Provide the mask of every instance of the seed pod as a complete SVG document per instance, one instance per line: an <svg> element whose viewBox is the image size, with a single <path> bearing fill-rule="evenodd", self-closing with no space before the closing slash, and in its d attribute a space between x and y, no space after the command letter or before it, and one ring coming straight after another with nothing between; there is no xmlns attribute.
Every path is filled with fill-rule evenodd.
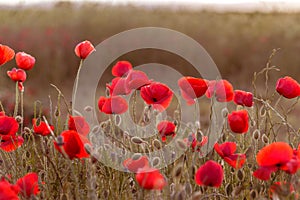
<svg viewBox="0 0 300 200"><path fill-rule="evenodd" d="M175 199L176 200L185 200L186 199L186 195L185 190L182 190L176 194Z"/></svg>
<svg viewBox="0 0 300 200"><path fill-rule="evenodd" d="M254 140L258 140L260 136L260 131L261 130L257 129L253 132L253 138Z"/></svg>
<svg viewBox="0 0 300 200"><path fill-rule="evenodd" d="M100 132L100 126L94 126L92 129L92 133L95 133L93 134Z"/></svg>
<svg viewBox="0 0 300 200"><path fill-rule="evenodd" d="M135 153L136 154L133 154L132 158L133 160L137 160L143 155L139 153Z"/></svg>
<svg viewBox="0 0 300 200"><path fill-rule="evenodd" d="M160 165L161 161L162 160L158 157L154 157L152 161L152 166L156 168Z"/></svg>
<svg viewBox="0 0 300 200"><path fill-rule="evenodd" d="M266 106L261 106L260 110L259 111L259 116L262 118L266 116L267 111L265 107Z"/></svg>
<svg viewBox="0 0 300 200"><path fill-rule="evenodd" d="M193 190L192 186L190 182L188 182L185 184L185 188L186 194L190 195L191 193L192 195Z"/></svg>
<svg viewBox="0 0 300 200"><path fill-rule="evenodd" d="M87 112L91 112L93 109L93 107L89 106L87 106L83 109Z"/></svg>
<svg viewBox="0 0 300 200"><path fill-rule="evenodd" d="M269 138L264 134L263 133L262 140L265 144L268 144L269 142Z"/></svg>
<svg viewBox="0 0 300 200"><path fill-rule="evenodd" d="M140 137L135 136L131 138L131 141L136 144L140 144L144 143L144 139L143 141Z"/></svg>
<svg viewBox="0 0 300 200"><path fill-rule="evenodd" d="M60 115L60 111L57 107L55 110L55 117L59 117Z"/></svg>
<svg viewBox="0 0 300 200"><path fill-rule="evenodd" d="M237 171L236 177L237 175L238 180L242 182L243 181L245 176L243 171L240 169Z"/></svg>
<svg viewBox="0 0 300 200"><path fill-rule="evenodd" d="M225 189L227 196L230 196L232 194L233 188L231 183L228 183L225 187Z"/></svg>
<svg viewBox="0 0 300 200"><path fill-rule="evenodd" d="M250 125L251 127L255 127L256 123L256 121L254 120L250 120Z"/></svg>
<svg viewBox="0 0 300 200"><path fill-rule="evenodd" d="M18 115L18 116L15 117L15 119L19 124L23 123L23 118L22 117Z"/></svg>
<svg viewBox="0 0 300 200"><path fill-rule="evenodd" d="M27 127L24 128L24 133L27 134L31 134L31 129Z"/></svg>
<svg viewBox="0 0 300 200"><path fill-rule="evenodd" d="M177 165L173 170L172 174L174 178L180 178L180 177L182 173L182 165Z"/></svg>
<svg viewBox="0 0 300 200"><path fill-rule="evenodd" d="M250 194L251 199L257 199L258 195L258 192L256 190L252 190L251 189Z"/></svg>
<svg viewBox="0 0 300 200"><path fill-rule="evenodd" d="M155 149L160 150L162 148L162 144L158 139L154 139L152 142L152 145Z"/></svg>
<svg viewBox="0 0 300 200"><path fill-rule="evenodd" d="M222 117L225 118L227 117L229 112L227 108L226 107L222 109L221 114L222 112Z"/></svg>
<svg viewBox="0 0 300 200"><path fill-rule="evenodd" d="M115 122L116 126L120 126L122 121L122 119L120 115L116 114L115 117Z"/></svg>
<svg viewBox="0 0 300 200"><path fill-rule="evenodd" d="M233 189L232 196L234 197L238 197L244 189L245 188L241 185L238 186Z"/></svg>
<svg viewBox="0 0 300 200"><path fill-rule="evenodd" d="M196 137L197 141L202 141L203 135L203 134L201 130L197 130Z"/></svg>

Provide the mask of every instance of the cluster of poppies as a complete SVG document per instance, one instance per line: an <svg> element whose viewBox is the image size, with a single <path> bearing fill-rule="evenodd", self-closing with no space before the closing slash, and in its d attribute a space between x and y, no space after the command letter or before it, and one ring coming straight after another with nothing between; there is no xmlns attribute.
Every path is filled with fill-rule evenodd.
<svg viewBox="0 0 300 200"><path fill-rule="evenodd" d="M169 107L173 97L173 91L165 84L151 80L143 71L135 70L129 61L119 61L112 67L112 74L115 78L106 86L109 91L109 96L101 96L98 100L99 111L108 114L122 114L128 110L128 104L123 95L128 95L135 91L139 91L140 96L149 107L162 113ZM249 117L246 107L252 107L254 103L252 93L240 90L234 90L230 82L226 80L208 80L187 76L178 79L178 86L182 97L189 106L196 103L197 99L205 95L208 99L213 97L219 102L228 102L232 101L237 105L243 106L243 109L233 111L226 116L229 127L232 132L238 134L244 134L248 132L249 126ZM289 174L295 174L300 167L300 147L293 149L285 142L275 142L261 149L257 155L257 161L259 168L252 174L260 180L269 180L272 173L281 170ZM90 127L83 117L70 115L68 121L68 129L63 131L54 141L54 147L64 156L69 159L80 159L89 157L89 153L86 151L85 144L91 145L88 139ZM124 161L122 166L129 171L135 173L136 182L143 188L162 190L167 184L166 178L160 171L150 165L148 157L144 156L135 156ZM35 58L23 52L16 53L10 47L0 44L0 66L15 58L18 69L14 68L6 73L12 80L18 83L19 90L24 92L23 83L26 79L26 70L32 69L35 63ZM11 185L6 179L2 178L0 182L0 197L6 197L12 199L18 199L19 192L25 197L38 194L37 176L34 172L18 180L15 185ZM4 112L0 112L0 135L1 139L0 148L5 151L12 151L21 146L25 140L17 135L19 124L16 118L7 116ZM220 187L223 180L223 167L213 160L209 160L197 169L195 176L195 182L199 185L215 187ZM246 160L246 155L242 153L237 153L237 144L233 142L226 142L214 145L214 150L227 164L236 169L242 168ZM276 86L276 91L285 98L294 98L300 96L300 86L298 82L287 76L278 80ZM162 142L166 142L168 136L175 137L177 129L176 124L171 121L165 120L158 123L157 130L161 137ZM32 119L33 133L42 136L53 135L54 126L49 125L47 121L40 119ZM209 137L202 135L198 137L194 133L184 140L185 144L192 147L193 151L200 152L202 146L207 143ZM84 61L95 49L89 41L84 41L75 46L75 54Z"/></svg>

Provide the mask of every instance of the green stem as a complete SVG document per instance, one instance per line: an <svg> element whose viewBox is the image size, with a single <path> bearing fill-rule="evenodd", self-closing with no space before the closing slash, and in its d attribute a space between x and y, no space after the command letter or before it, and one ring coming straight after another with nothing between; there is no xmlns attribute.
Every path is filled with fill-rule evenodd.
<svg viewBox="0 0 300 200"><path fill-rule="evenodd" d="M76 77L75 82L74 88L73 91L73 95L72 102L73 100L72 106L76 105L75 104L75 100L77 92L79 79L79 75L82 67L83 61L83 59L81 59L80 62Z"/></svg>
<svg viewBox="0 0 300 200"><path fill-rule="evenodd" d="M24 121L24 91L21 91L21 96L20 100L21 106L21 115L22 119L21 126L21 133L22 133Z"/></svg>
<svg viewBox="0 0 300 200"><path fill-rule="evenodd" d="M16 117L18 112L18 109L19 95L18 82L16 82L15 91L16 92L15 95L15 102L14 115L12 116Z"/></svg>

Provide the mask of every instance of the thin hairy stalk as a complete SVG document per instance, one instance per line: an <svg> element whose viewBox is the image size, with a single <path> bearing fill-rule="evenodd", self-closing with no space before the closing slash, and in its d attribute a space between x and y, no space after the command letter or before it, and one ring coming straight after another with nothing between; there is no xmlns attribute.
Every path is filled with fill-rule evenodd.
<svg viewBox="0 0 300 200"><path fill-rule="evenodd" d="M71 104L75 105L75 102L76 98L75 100L77 93L78 87L79 77L83 63L83 59L81 59L80 62L77 73L75 81L75 83L73 91L73 98L72 96L73 103Z"/></svg>
<svg viewBox="0 0 300 200"><path fill-rule="evenodd" d="M15 87L15 102L14 115L12 116L16 117L18 112L19 97L19 95L18 82L16 82Z"/></svg>

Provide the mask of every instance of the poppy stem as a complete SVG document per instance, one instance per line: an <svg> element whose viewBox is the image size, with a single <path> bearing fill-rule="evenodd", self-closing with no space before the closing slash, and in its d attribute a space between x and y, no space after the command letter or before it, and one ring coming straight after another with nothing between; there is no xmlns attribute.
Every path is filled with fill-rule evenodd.
<svg viewBox="0 0 300 200"><path fill-rule="evenodd" d="M77 73L75 81L75 83L73 91L72 106L76 105L75 104L75 100L77 93L79 79L79 75L82 67L83 61L83 59L81 59L80 62Z"/></svg>
<svg viewBox="0 0 300 200"><path fill-rule="evenodd" d="M21 133L22 133L24 121L24 91L23 90L19 93L21 93L20 99L21 109L21 115L22 119L21 126Z"/></svg>
<svg viewBox="0 0 300 200"><path fill-rule="evenodd" d="M12 116L16 117L18 112L18 109L19 95L18 83L16 80L16 84L15 89L16 87L15 91L16 89L15 93L16 91L15 96L15 102L14 115Z"/></svg>

